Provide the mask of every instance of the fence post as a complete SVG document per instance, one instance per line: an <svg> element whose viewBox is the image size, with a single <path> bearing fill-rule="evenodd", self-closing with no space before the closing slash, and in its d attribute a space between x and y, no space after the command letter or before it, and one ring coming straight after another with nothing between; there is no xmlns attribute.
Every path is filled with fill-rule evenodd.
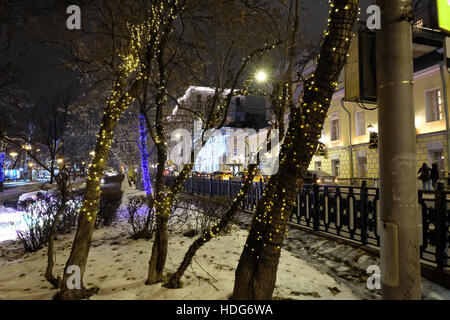
<svg viewBox="0 0 450 320"><path fill-rule="evenodd" d="M213 184L212 183L213 179L214 178L210 177L210 197L214 196L213 195Z"/></svg>
<svg viewBox="0 0 450 320"><path fill-rule="evenodd" d="M436 219L435 223L436 233L436 262L438 271L442 271L445 267L446 245L446 234L447 230L446 225L446 194L444 190L444 185L439 182L436 187L435 196L435 203Z"/></svg>
<svg viewBox="0 0 450 320"><path fill-rule="evenodd" d="M312 187L313 189L313 229L317 231L318 230L319 230L320 223L319 216L319 185L315 182L314 182Z"/></svg>
<svg viewBox="0 0 450 320"><path fill-rule="evenodd" d="M360 208L361 230L361 241L363 245L367 244L367 222L368 216L367 211L368 201L368 197L367 182L364 180L362 183L360 190Z"/></svg>
<svg viewBox="0 0 450 320"><path fill-rule="evenodd" d="M259 200L261 199L263 192L263 185L264 183L262 178L260 178L259 187L259 193L257 199L259 204Z"/></svg>

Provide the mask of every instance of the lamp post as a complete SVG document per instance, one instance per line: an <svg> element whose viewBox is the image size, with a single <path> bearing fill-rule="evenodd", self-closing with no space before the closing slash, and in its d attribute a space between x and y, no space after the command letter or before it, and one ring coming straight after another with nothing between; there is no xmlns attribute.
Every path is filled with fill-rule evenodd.
<svg viewBox="0 0 450 320"><path fill-rule="evenodd" d="M381 29L377 31L376 40L378 125L380 134L379 149L380 197L380 230L381 236L380 255L382 292L384 299L421 299L420 249L418 211L418 194L416 182L416 134L414 120L412 27L409 20L412 14L411 1L376 0L376 4L380 6L382 14L382 24Z"/></svg>
<svg viewBox="0 0 450 320"><path fill-rule="evenodd" d="M31 183L32 180L32 173L34 164L31 162L28 163L29 170L28 168L29 174L29 179Z"/></svg>

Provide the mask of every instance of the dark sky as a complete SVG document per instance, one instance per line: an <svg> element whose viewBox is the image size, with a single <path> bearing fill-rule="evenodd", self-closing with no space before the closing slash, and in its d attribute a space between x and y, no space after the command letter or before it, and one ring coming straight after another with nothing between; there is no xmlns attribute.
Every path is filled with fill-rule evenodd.
<svg viewBox="0 0 450 320"><path fill-rule="evenodd" d="M26 46L26 58L20 60L21 72L21 80L19 86L24 90L30 92L33 100L39 103L44 99L51 97L53 93L61 90L65 87L69 87L76 83L77 74L58 68L58 60L62 57L57 47L50 45L40 43L34 39L28 38ZM300 27L302 32L310 39L319 42L326 24L329 9L328 0L304 0L305 10L303 18L306 20ZM360 0L361 14L361 19L364 20L364 14L368 5L372 4L372 0ZM52 15L51 9L46 12L45 21ZM62 28L65 27L65 21L58 20ZM39 33L33 35L39 39ZM33 34L33 29L28 31ZM81 9L83 15L83 6ZM40 4L45 3L41 1Z"/></svg>

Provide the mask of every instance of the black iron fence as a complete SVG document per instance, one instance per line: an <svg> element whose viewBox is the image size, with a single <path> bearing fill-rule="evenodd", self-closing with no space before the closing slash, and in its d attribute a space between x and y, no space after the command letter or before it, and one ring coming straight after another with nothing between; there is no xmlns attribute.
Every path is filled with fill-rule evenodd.
<svg viewBox="0 0 450 320"><path fill-rule="evenodd" d="M289 218L290 222L337 237L353 241L362 245L380 247L380 235L378 226L379 216L379 188L367 187L364 182L361 187L344 186L304 185L298 194L296 203ZM420 208L421 224L419 225L421 242L420 252L422 261L435 265L438 269L443 270L449 267L450 248L450 191L433 191L419 190L418 195ZM242 181L236 180L220 180L209 178L188 178L183 185L185 191L190 194L208 196L223 196L231 198L237 195L242 185ZM243 203L243 210L254 211L260 199L266 183L262 182L253 182L249 192ZM166 183L171 184L175 177L167 177Z"/></svg>

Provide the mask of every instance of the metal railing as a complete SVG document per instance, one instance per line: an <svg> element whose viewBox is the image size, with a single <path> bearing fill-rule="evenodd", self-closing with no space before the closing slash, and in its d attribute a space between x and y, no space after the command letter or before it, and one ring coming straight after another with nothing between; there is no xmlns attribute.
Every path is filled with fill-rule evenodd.
<svg viewBox="0 0 450 320"><path fill-rule="evenodd" d="M379 188L368 187L364 181L361 187L349 186L305 185L299 190L296 203L289 217L289 222L337 237L352 241L365 246L380 247L380 235L378 226L379 218ZM419 225L421 237L420 256L423 261L433 265L442 270L449 267L450 248L450 191L434 191L418 190L418 196L420 209L421 224ZM241 188L243 181L237 180L221 180L210 178L188 178L183 185L185 192L195 195L210 196L224 196L230 198L234 198ZM248 211L254 211L265 187L265 182L253 182L241 208ZM166 177L166 183L170 185L174 181L174 177Z"/></svg>

